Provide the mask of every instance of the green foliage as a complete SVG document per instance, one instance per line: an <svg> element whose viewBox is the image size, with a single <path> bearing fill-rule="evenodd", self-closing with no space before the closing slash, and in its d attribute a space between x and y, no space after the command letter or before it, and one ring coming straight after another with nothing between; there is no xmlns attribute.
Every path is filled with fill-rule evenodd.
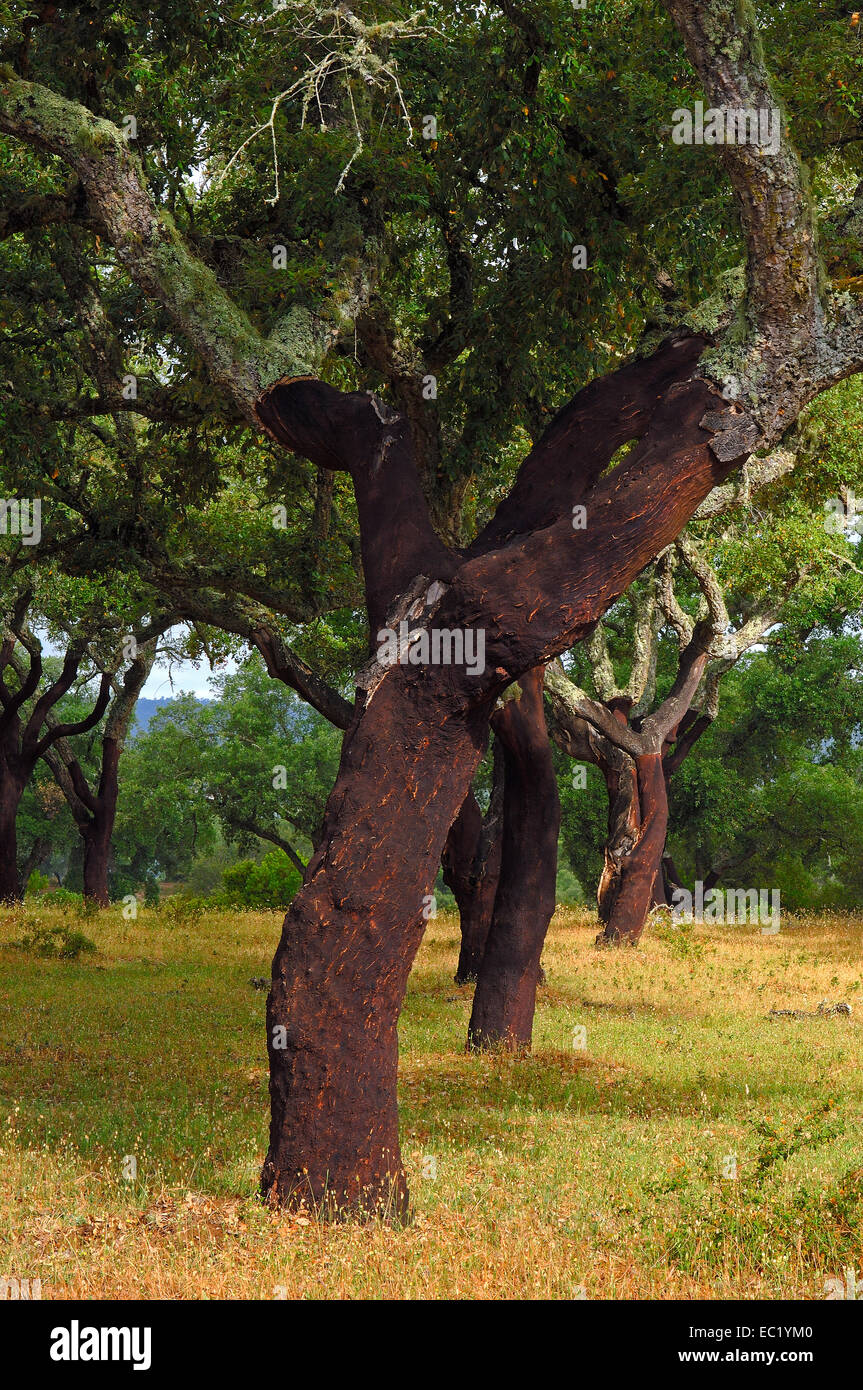
<svg viewBox="0 0 863 1390"><path fill-rule="evenodd" d="M301 883L300 875L284 854L278 851L272 851L264 856L260 863L249 860L241 861L223 872L224 890L217 896L230 906L264 908L288 908Z"/></svg>
<svg viewBox="0 0 863 1390"><path fill-rule="evenodd" d="M583 906L586 900L584 890L578 879L569 867L565 864L559 864L556 882L556 903L568 906Z"/></svg>
<svg viewBox="0 0 863 1390"><path fill-rule="evenodd" d="M67 925L46 923L36 919L30 922L30 929L22 938L19 944L20 949L26 953L42 957L66 960L76 960L83 954L91 954L96 952L96 944L81 932L73 929Z"/></svg>
<svg viewBox="0 0 863 1390"><path fill-rule="evenodd" d="M127 0L117 5L67 5L57 20L0 5L0 59L115 124L135 115L135 149L175 254L174 228L201 262L186 293L221 284L254 328L287 336L310 310L342 329L320 373L343 388L378 391L400 408L398 383L373 350L382 336L396 341L408 376L434 358L438 388L428 480L437 517L453 535L467 535L495 507L531 441L575 388L619 361L664 314L692 309L741 266L743 248L728 186L712 149L669 144L671 112L703 96L664 4L593 0L583 12L564 0L525 0L517 6L456 6L436 0L417 18L410 3L355 4L354 22L368 27L359 53L351 24L306 0L257 14L226 0L185 8ZM63 642L72 613L106 646L143 609L153 581L178 594L214 593L270 605L280 634L329 681L345 689L364 652L360 547L352 488L252 433L210 378L197 348L141 290L95 225L64 218L0 239L0 419L4 440L0 495L42 497L45 536L34 554L0 537L13 568L26 562L48 636ZM746 861L800 904L860 900L858 770L849 741L856 696L849 679L834 688L812 653L812 627L831 633L860 600L859 575L837 568L812 517L841 484L863 489L860 382L847 381L816 403L801 434L802 469L712 538L712 560L737 581L731 619L781 589L790 561L812 565L806 598L771 646L771 666L748 759L721 743L752 691L742 679L728 719L682 773L672 808L672 846L694 873L721 853L748 854L760 836L764 852ZM265 679L257 661L226 681L210 708L185 700L134 742L124 757L111 890L186 876L223 841L249 855L268 839L308 854L337 762L340 738ZM779 6L755 3L768 64L822 213L847 200L863 170L859 96L863 46L845 10L806 0ZM592 769L586 791L573 791L562 771L562 866L591 892L600 870L606 791ZM0 136L0 208L73 194L60 160ZM44 841L43 864L77 883L81 853L69 812L44 803L41 778L21 803L21 857ZM82 401L101 399L108 378L135 372L142 411L76 415ZM302 101L305 75L335 54L319 111ZM824 238L826 275L859 274L849 246ZM369 311L352 323L352 297L363 277L376 286ZM229 642L203 627L194 640L219 660ZM659 662L660 694L674 678L667 640ZM588 271L572 269L572 247L588 246ZM612 658L626 668L624 621ZM436 116L437 139L422 138L424 115ZM285 246L286 269L273 267L275 244ZM272 786L274 767L286 767L286 787ZM92 772L92 747L75 749Z"/></svg>
<svg viewBox="0 0 863 1390"><path fill-rule="evenodd" d="M676 959L686 961L699 961L705 953L705 943L698 936L694 922L678 921L673 919L669 909L663 909L658 913L654 914L651 919L651 933L667 947L671 955Z"/></svg>
<svg viewBox="0 0 863 1390"><path fill-rule="evenodd" d="M145 906L150 907L158 907L160 900L160 890L158 881L151 873L145 877L144 884L144 896Z"/></svg>
<svg viewBox="0 0 863 1390"><path fill-rule="evenodd" d="M191 926L199 922L207 906L206 901L190 894L178 892L163 900L159 906L160 914L169 926Z"/></svg>
<svg viewBox="0 0 863 1390"><path fill-rule="evenodd" d="M34 870L31 874L25 887L25 896L37 899L44 896L48 892L50 885L50 881L48 877L42 874L38 870Z"/></svg>

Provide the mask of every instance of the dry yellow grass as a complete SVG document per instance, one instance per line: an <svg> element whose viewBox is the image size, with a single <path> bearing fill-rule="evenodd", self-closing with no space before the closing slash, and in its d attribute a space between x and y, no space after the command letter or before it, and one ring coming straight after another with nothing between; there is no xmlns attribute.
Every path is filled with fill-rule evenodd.
<svg viewBox="0 0 863 1390"><path fill-rule="evenodd" d="M265 974L280 922L273 913L213 914L183 925L151 911L128 923L114 910L72 925L96 940L98 954L70 962L39 959L11 948L35 917L59 922L59 914L38 908L0 914L0 1274L41 1279L43 1298L574 1298L824 1297L824 1279L863 1265L863 1032L860 1019L862 923L841 918L789 921L776 937L745 927L651 931L638 951L596 952L592 914L558 911L548 943L531 1057L467 1057L463 1050L471 990L452 985L458 924L446 915L432 921L412 978L402 1025L402 1135L417 1217L405 1230L318 1223L265 1212L254 1197L267 1119L263 994L250 988L250 976ZM852 1017L770 1020L771 1007L813 1010L823 998L851 1002ZM137 1179L123 1179L124 1155L137 1156ZM729 1155L738 1161L737 1181L721 1177ZM586 1027L586 1050L573 1049L573 1031ZM421 1176L428 1156L436 1159L436 1178Z"/></svg>

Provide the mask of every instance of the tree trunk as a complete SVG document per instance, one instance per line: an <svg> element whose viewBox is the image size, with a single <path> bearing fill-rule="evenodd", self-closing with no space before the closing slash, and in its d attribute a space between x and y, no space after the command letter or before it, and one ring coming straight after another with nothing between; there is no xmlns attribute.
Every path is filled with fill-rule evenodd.
<svg viewBox="0 0 863 1390"><path fill-rule="evenodd" d="M0 903L15 903L21 901L23 894L17 866L17 846L16 819L23 788L7 771L0 776Z"/></svg>
<svg viewBox="0 0 863 1390"><path fill-rule="evenodd" d="M108 873L112 838L118 798L118 771L121 747L117 739L105 738L103 742L100 783L94 809L85 827L80 827L84 849L83 872L83 897L103 908L109 907Z"/></svg>
<svg viewBox="0 0 863 1390"><path fill-rule="evenodd" d="M557 856L560 815L558 788L543 709L543 666L526 673L520 680L521 692L517 698L506 698L504 709L496 713L492 723L504 749L505 779L501 869L491 924L479 974L468 1035L468 1047L485 1050L503 1046L516 1050L530 1048L542 948L555 907Z"/></svg>
<svg viewBox="0 0 863 1390"><path fill-rule="evenodd" d="M26 895L28 885L30 877L44 859L50 848L50 841L37 837L30 849L22 869L20 880L22 896Z"/></svg>
<svg viewBox="0 0 863 1390"><path fill-rule="evenodd" d="M637 944L654 900L654 887L662 869L668 817L666 784L660 754L646 754L628 761L632 767L618 774L617 794L610 812L610 822L614 819L614 832L609 839L599 895L600 918L605 923L604 930L597 938L597 944Z"/></svg>
<svg viewBox="0 0 863 1390"><path fill-rule="evenodd" d="M397 1022L411 966L422 937L424 897L431 891L447 832L463 802L486 743L488 706L458 718L435 719L432 693L416 675L396 671L380 684L346 736L338 778L329 800L322 844L310 863L306 881L287 916L273 965L267 1017L272 1112L269 1149L262 1175L262 1193L271 1204L299 1205L303 1201L332 1218L349 1212L400 1219L407 1213L408 1192L399 1149L397 1103ZM417 688L413 700L401 692L406 683Z"/></svg>
<svg viewBox="0 0 863 1390"><path fill-rule="evenodd" d="M110 852L110 830L105 834L97 830L95 823L91 823L83 835L83 897L103 908L109 907L108 872Z"/></svg>
<svg viewBox="0 0 863 1390"><path fill-rule="evenodd" d="M490 926L500 872L503 804L504 762L500 743L495 739L493 784L488 812L484 818L471 790L450 830L442 859L444 880L453 892L459 909L461 940L455 983L464 984L477 979Z"/></svg>
<svg viewBox="0 0 863 1390"><path fill-rule="evenodd" d="M592 483L589 535L573 529L568 505L559 520L494 551L467 556L451 579L419 575L386 619L394 631L407 616L420 627L484 631L485 666L474 674L454 665L371 662L361 674L353 723L343 744L339 775L328 803L324 834L287 917L273 965L267 1020L272 1118L261 1192L274 1205L309 1201L328 1212L404 1214L409 1197L399 1154L396 1097L397 1023L410 968L421 938L423 898L431 891L447 836L480 761L495 701L518 679L531 691L533 668L580 641L652 556L672 541L700 502L746 452L717 458L702 420L719 399L710 386L694 379L654 395L642 441L608 477ZM544 789L543 810L557 790L553 781ZM553 851L557 828L544 836ZM640 368L650 374L656 365L652 358Z"/></svg>

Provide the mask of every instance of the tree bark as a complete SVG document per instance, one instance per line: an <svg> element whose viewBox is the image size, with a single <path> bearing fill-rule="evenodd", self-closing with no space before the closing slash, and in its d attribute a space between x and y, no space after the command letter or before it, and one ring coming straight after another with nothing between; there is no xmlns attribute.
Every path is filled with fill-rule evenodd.
<svg viewBox="0 0 863 1390"><path fill-rule="evenodd" d="M328 803L323 839L287 916L273 966L268 1022L272 1112L269 1149L262 1175L262 1192L270 1203L311 1202L329 1212L402 1214L407 1208L407 1187L399 1152L396 1096L397 1022L408 974L422 935L422 899L431 891L444 843L482 755L494 702L514 681L580 640L656 551L670 543L707 492L731 472L732 460L718 460L700 420L716 397L708 385L695 379L671 386L656 404L643 439L619 466L595 482L590 495L590 534L574 531L568 505L557 522L500 549L464 560L448 583L434 582L422 602L416 600L428 577L403 596L417 627L484 629L485 669L472 677L463 666L397 664L383 668L375 659L361 676L354 720L344 742L339 776ZM407 609L387 616L394 628Z"/></svg>
<svg viewBox="0 0 863 1390"><path fill-rule="evenodd" d="M450 830L442 859L444 880L453 892L459 909L461 941L455 983L464 984L477 979L490 926L500 872L504 789L504 761L501 746L495 741L493 750L494 764L493 783L488 811L483 817L473 792L469 793Z"/></svg>
<svg viewBox="0 0 863 1390"><path fill-rule="evenodd" d="M116 739L106 737L103 741L100 783L94 809L82 834L84 850L83 871L83 895L101 908L108 907L110 902L108 879L111 845L119 791L118 775L121 746Z"/></svg>
<svg viewBox="0 0 863 1390"><path fill-rule="evenodd" d="M44 859L50 848L50 841L38 837L31 847L23 866L20 877L22 898L26 893L30 877Z"/></svg>
<svg viewBox="0 0 863 1390"><path fill-rule="evenodd" d="M501 1047L523 1051L530 1048L542 949L555 906L560 807L556 777L543 710L544 667L540 666L521 677L519 693L505 699L504 708L495 713L492 724L504 750L505 778L501 870L490 927L479 973L468 1034L468 1047L482 1051Z"/></svg>
<svg viewBox="0 0 863 1390"><path fill-rule="evenodd" d="M488 708L481 708L460 719L440 719L433 683L398 667L378 687L346 736L338 777L328 804L322 844L310 863L306 881L288 913L274 961L267 1014L271 1107L270 1145L262 1176L262 1192L269 1204L307 1204L331 1218L352 1212L401 1220L408 1210L408 1192L399 1149L397 1102L397 1021L410 969L423 933L422 904L433 885L444 840L464 798L485 746Z"/></svg>
<svg viewBox="0 0 863 1390"><path fill-rule="evenodd" d="M110 904L108 877L111 854L111 846L119 792L119 764L138 698L155 662L158 637L168 624L157 620L151 627L154 631L142 644L128 668L121 687L112 701L101 742L99 785L94 793L63 731L48 714L47 721L52 745L43 749L42 755L65 796L81 837L83 853L83 896L103 909Z"/></svg>
<svg viewBox="0 0 863 1390"><path fill-rule="evenodd" d="M641 755L634 760L634 788L629 778L625 794L628 804L625 827L618 825L606 849L606 861L599 896L599 911L605 929L597 938L597 944L638 944L653 901L657 875L661 876L668 817L667 795L660 754Z"/></svg>
<svg viewBox="0 0 863 1390"><path fill-rule="evenodd" d="M0 903L16 903L22 899L22 889L17 866L17 846L16 817L24 787L0 761Z"/></svg>

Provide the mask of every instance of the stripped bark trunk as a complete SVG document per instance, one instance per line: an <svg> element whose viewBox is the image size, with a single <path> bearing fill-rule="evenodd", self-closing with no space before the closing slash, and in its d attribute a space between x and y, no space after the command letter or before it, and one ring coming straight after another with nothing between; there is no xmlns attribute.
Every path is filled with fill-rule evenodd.
<svg viewBox="0 0 863 1390"><path fill-rule="evenodd" d="M625 829L618 826L610 837L605 852L605 867L598 897L599 914L605 928L597 938L597 944L638 944L654 899L657 875L661 873L661 864L667 829L668 811L665 781L659 753L650 753L634 759L632 769L625 774L626 788L624 795L626 803Z"/></svg>
<svg viewBox="0 0 863 1390"><path fill-rule="evenodd" d="M272 1108L269 1149L262 1175L262 1193L271 1204L307 1204L332 1218L351 1212L401 1219L407 1212L408 1192L399 1149L396 1097L398 1017L409 972L423 932L422 904L436 876L442 846L480 760L486 737L487 710L479 709L466 718L441 720L433 686L398 670L383 682L346 737L339 774L328 805L322 844L309 865L307 879L286 918L274 963L266 1016Z"/></svg>
<svg viewBox="0 0 863 1390"><path fill-rule="evenodd" d="M103 740L101 776L95 807L82 833L84 850L83 871L83 896L103 908L109 906L110 900L108 877L112 839L119 791L119 766L121 746L117 739L107 737Z"/></svg>
<svg viewBox="0 0 863 1390"><path fill-rule="evenodd" d="M506 697L503 709L496 712L491 722L504 750L505 776L501 872L489 931L478 979L468 1034L468 1047L475 1050L508 1049L525 1050L530 1048L542 949L555 906L555 899L560 808L557 782L543 710L543 666L521 677L518 694Z"/></svg>
<svg viewBox="0 0 863 1390"><path fill-rule="evenodd" d="M339 775L328 804L323 838L286 920L274 961L267 1017L272 1109L269 1150L262 1174L262 1192L270 1203L309 1202L329 1212L404 1213L408 1191L399 1153L396 1090L398 1016L411 964L422 936L422 900L430 891L449 829L463 803L483 750L494 702L513 681L578 641L658 550L671 542L707 492L731 471L731 461L718 461L700 421L717 396L696 378L656 389L657 376L674 379L675 347L666 344L656 358L626 370L629 435L645 435L618 468L606 475L603 451L584 443L592 423L571 404L550 426L561 463L590 454L590 536L572 530L570 493L549 525L548 479L555 476L555 449L540 446L529 458L522 527L530 523L529 512L542 512L547 525L488 552L481 536L474 553L427 578L404 596L416 626L485 631L485 670L472 677L464 667L373 663L362 677L353 723L344 741ZM291 439L291 398L301 401L304 436L301 452L317 454L314 406L321 384L296 382L270 392L266 416L272 433ZM587 389L610 410L613 381ZM541 455L546 485L543 493L533 486L534 455ZM691 371L692 347L683 345L676 370ZM386 617L391 628L409 611L401 608ZM396 440L379 462L399 457ZM644 405L636 409L640 369ZM425 601L414 600L432 578ZM399 566L408 567L410 556L399 553ZM595 426L608 438L605 419Z"/></svg>
<svg viewBox="0 0 863 1390"><path fill-rule="evenodd" d="M460 949L455 982L461 985L477 979L489 931L500 872L503 815L504 771L503 751L496 739L493 748L494 767L492 788L487 812L484 817L471 790L450 830L442 859L444 880L454 893L460 916Z"/></svg>

